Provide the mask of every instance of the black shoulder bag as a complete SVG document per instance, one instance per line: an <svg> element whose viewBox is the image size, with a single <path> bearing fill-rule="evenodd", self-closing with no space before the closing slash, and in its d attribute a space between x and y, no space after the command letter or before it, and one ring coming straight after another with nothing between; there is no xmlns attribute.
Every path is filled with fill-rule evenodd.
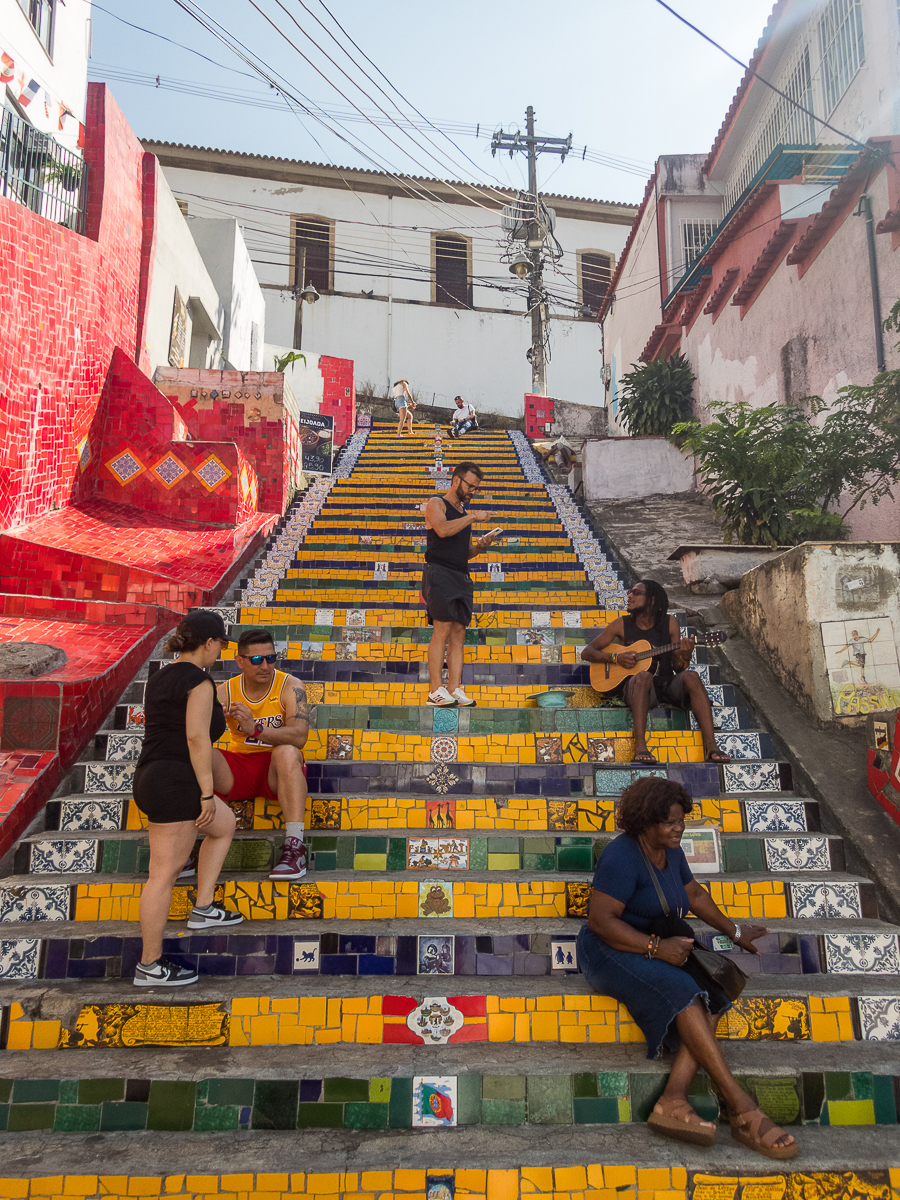
<svg viewBox="0 0 900 1200"><path fill-rule="evenodd" d="M639 840L638 845L657 893L664 916L653 925L652 933L661 937L684 937L694 939L694 947L683 967L702 988L711 980L733 1001L739 997L747 983L747 976L733 960L725 955L707 949L695 940L693 929L686 920L671 911L654 867Z"/></svg>

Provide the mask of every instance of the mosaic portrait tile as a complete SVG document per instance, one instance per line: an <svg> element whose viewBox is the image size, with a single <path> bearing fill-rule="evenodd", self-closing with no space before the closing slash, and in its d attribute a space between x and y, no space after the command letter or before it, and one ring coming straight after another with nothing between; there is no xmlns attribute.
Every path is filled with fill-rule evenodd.
<svg viewBox="0 0 900 1200"><path fill-rule="evenodd" d="M352 734L327 734L326 755L327 759L347 760L353 758L354 747Z"/></svg>
<svg viewBox="0 0 900 1200"><path fill-rule="evenodd" d="M540 764L562 764L563 760L562 751L562 735L535 735L534 739L536 762Z"/></svg>
<svg viewBox="0 0 900 1200"><path fill-rule="evenodd" d="M734 1006L721 1018L717 1030L717 1037L732 1040L810 1040L809 1012L806 1000L787 998L741 996L734 1002Z"/></svg>
<svg viewBox="0 0 900 1200"><path fill-rule="evenodd" d="M569 940L551 940L551 971L556 972L577 973L578 969L576 953L576 942L574 938Z"/></svg>
<svg viewBox="0 0 900 1200"><path fill-rule="evenodd" d="M427 1045L444 1045L464 1024L464 1013L446 997L425 997L420 1005L414 1008L407 1016L407 1028Z"/></svg>
<svg viewBox="0 0 900 1200"><path fill-rule="evenodd" d="M859 885L855 883L823 883L790 882L790 890L793 913L795 917L807 919L836 918L841 919L862 917L862 912Z"/></svg>
<svg viewBox="0 0 900 1200"><path fill-rule="evenodd" d="M124 801L115 799L94 800L66 799L61 802L59 827L61 831L116 830L121 829Z"/></svg>
<svg viewBox="0 0 900 1200"><path fill-rule="evenodd" d="M106 758L107 762L136 762L140 755L143 744L143 739L140 735L129 733L110 733L107 737Z"/></svg>
<svg viewBox="0 0 900 1200"><path fill-rule="evenodd" d="M31 843L29 868L31 874L56 873L91 873L97 870L101 842L94 840L64 840L60 839Z"/></svg>
<svg viewBox="0 0 900 1200"><path fill-rule="evenodd" d="M339 830L341 826L341 798L311 798L310 803L311 818L310 827L318 830L325 829Z"/></svg>
<svg viewBox="0 0 900 1200"><path fill-rule="evenodd" d="M68 885L54 885L24 886L0 886L0 922L47 921L65 921L69 919L70 897L70 889Z"/></svg>
<svg viewBox="0 0 900 1200"><path fill-rule="evenodd" d="M254 828L255 805L254 800L225 800L225 802L235 815L236 821L236 829L241 830L248 830Z"/></svg>
<svg viewBox="0 0 900 1200"><path fill-rule="evenodd" d="M447 763L456 763L458 755L458 746L456 737L444 736L438 736L431 739L430 753L432 762Z"/></svg>
<svg viewBox="0 0 900 1200"><path fill-rule="evenodd" d="M443 881L433 880L424 880L419 883L418 890L418 909L420 917L448 918L453 916L453 889L451 885Z"/></svg>
<svg viewBox="0 0 900 1200"><path fill-rule="evenodd" d="M417 935L417 952L418 974L423 975L438 974L453 975L455 970L454 961L454 935L438 936Z"/></svg>
<svg viewBox="0 0 900 1200"><path fill-rule="evenodd" d="M85 781L84 794L101 793L130 793L135 769L133 763L114 764L108 763L87 763L85 767Z"/></svg>
<svg viewBox="0 0 900 1200"><path fill-rule="evenodd" d="M839 934L825 933L825 950L828 973L865 974L875 974L884 975L900 973L900 956L897 936L893 934Z"/></svg>
<svg viewBox="0 0 900 1200"><path fill-rule="evenodd" d="M516 644L529 646L534 645L542 646L543 645L550 646L555 644L554 637L554 633L552 629L542 629L515 629Z"/></svg>
<svg viewBox="0 0 900 1200"><path fill-rule="evenodd" d="M616 743L617 739L587 735L587 756L589 762L614 762L616 757Z"/></svg>
<svg viewBox="0 0 900 1200"><path fill-rule="evenodd" d="M32 980L38 977L40 941L36 939L0 939L0 980Z"/></svg>
<svg viewBox="0 0 900 1200"><path fill-rule="evenodd" d="M900 996L886 996L868 997L860 996L858 1002L862 1040L883 1041L900 1041Z"/></svg>
<svg viewBox="0 0 900 1200"><path fill-rule="evenodd" d="M578 829L578 805L576 800L548 800L547 804L548 822L548 828L558 832L572 832Z"/></svg>
<svg viewBox="0 0 900 1200"><path fill-rule="evenodd" d="M730 763L722 767L724 779L723 789L726 793L745 792L780 792L782 788L778 762Z"/></svg>
<svg viewBox="0 0 900 1200"><path fill-rule="evenodd" d="M409 838L407 844L407 868L412 869L467 869L469 861L469 841L463 838L426 838Z"/></svg>
<svg viewBox="0 0 900 1200"><path fill-rule="evenodd" d="M724 753L737 760L748 759L759 759L761 756L760 737L758 733L724 733L716 739L718 746Z"/></svg>
<svg viewBox="0 0 900 1200"><path fill-rule="evenodd" d="M566 883L566 916L573 918L586 918L592 889L591 883Z"/></svg>
<svg viewBox="0 0 900 1200"><path fill-rule="evenodd" d="M412 1124L414 1128L452 1127L457 1125L457 1079L453 1077L413 1077L413 1103Z"/></svg>
<svg viewBox="0 0 900 1200"><path fill-rule="evenodd" d="M131 729L143 729L145 724L144 711L144 704L130 704L126 706L126 728Z"/></svg>
<svg viewBox="0 0 900 1200"><path fill-rule="evenodd" d="M320 948L319 937L307 939L295 939L293 945L293 967L294 973L310 972L316 974L319 970L319 960Z"/></svg>
<svg viewBox="0 0 900 1200"><path fill-rule="evenodd" d="M459 777L448 769L445 763L441 763L438 767L424 778L424 782L428 784L434 792L441 795L446 794L452 786L459 782ZM453 827L432 822L429 815L429 828L442 828L455 827L455 818ZM427 801L426 808L431 812L429 805L433 802Z"/></svg>
<svg viewBox="0 0 900 1200"><path fill-rule="evenodd" d="M746 801L745 806L747 832L805 832L807 828L805 806L802 801L781 801L777 802L757 801Z"/></svg>
<svg viewBox="0 0 900 1200"><path fill-rule="evenodd" d="M289 899L288 918L293 919L322 919L324 911L324 897L318 890L315 884L299 883L289 883ZM237 892L234 899L239 900L242 886L247 890L253 885L238 885ZM272 914L274 917L274 905Z"/></svg>
<svg viewBox="0 0 900 1200"><path fill-rule="evenodd" d="M767 868L771 871L776 872L814 870L827 871L831 869L828 839L824 837L810 836L801 838L764 838Z"/></svg>

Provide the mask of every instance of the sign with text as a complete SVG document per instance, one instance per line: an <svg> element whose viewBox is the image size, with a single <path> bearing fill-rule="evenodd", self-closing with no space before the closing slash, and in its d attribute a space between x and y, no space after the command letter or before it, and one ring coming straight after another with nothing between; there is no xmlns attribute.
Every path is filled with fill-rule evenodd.
<svg viewBox="0 0 900 1200"><path fill-rule="evenodd" d="M331 475L333 468L333 439L334 415L303 412L298 412L296 416L298 424L298 431L302 448L302 469L305 473Z"/></svg>

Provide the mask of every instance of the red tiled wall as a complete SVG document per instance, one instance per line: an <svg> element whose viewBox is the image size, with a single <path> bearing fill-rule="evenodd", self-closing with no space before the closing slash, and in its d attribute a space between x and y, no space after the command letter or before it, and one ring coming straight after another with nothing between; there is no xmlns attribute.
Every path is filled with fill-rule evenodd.
<svg viewBox="0 0 900 1200"><path fill-rule="evenodd" d="M525 404L525 433L528 438L537 439L544 438L550 432L549 427L554 419L554 399L531 393L526 393L524 398Z"/></svg>
<svg viewBox="0 0 900 1200"><path fill-rule="evenodd" d="M319 359L319 370L323 377L323 398L320 408L320 413L334 416L334 443L336 447L344 445L356 428L356 397L353 373L354 364L352 360L321 355Z"/></svg>
<svg viewBox="0 0 900 1200"><path fill-rule="evenodd" d="M890 746L888 751L868 749L868 788L884 811L900 826L900 710L898 710L889 736ZM878 715L893 718L893 712Z"/></svg>

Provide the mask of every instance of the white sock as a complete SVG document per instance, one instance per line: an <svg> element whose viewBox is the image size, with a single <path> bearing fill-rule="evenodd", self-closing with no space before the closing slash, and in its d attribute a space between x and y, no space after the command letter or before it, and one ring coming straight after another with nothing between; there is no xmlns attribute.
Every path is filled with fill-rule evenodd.
<svg viewBox="0 0 900 1200"><path fill-rule="evenodd" d="M288 821L285 823L286 837L291 838L295 838L302 842L304 835L304 831L305 821Z"/></svg>

